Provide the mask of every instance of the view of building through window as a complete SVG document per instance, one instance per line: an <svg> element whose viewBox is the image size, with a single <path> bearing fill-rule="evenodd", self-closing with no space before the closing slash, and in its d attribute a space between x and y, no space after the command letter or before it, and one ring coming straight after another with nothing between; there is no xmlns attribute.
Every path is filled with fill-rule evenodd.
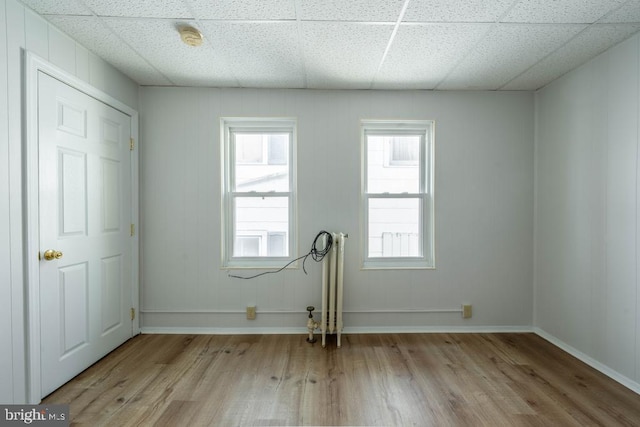
<svg viewBox="0 0 640 427"><path fill-rule="evenodd" d="M287 240L289 219L289 197L272 197L271 193L289 191L289 164L288 160L289 134L281 133L269 133L263 132L244 133L238 132L234 134L235 158L235 200L234 211L235 225L233 257L257 257L289 256ZM270 193L259 197L251 197L251 192Z"/></svg>
<svg viewBox="0 0 640 427"><path fill-rule="evenodd" d="M431 230L432 218L431 163L430 136L431 122L393 122L363 121L363 178L363 216L365 220L364 261L366 265L375 266L382 262L384 266L431 266L432 235Z"/></svg>
<svg viewBox="0 0 640 427"><path fill-rule="evenodd" d="M291 244L293 200L293 157L291 153L293 142L293 122L267 119L255 120L230 119L228 123L223 120L225 124L225 210L227 214L225 229L225 247L227 263L232 264L234 260L256 260L291 256L292 251Z"/></svg>
<svg viewBox="0 0 640 427"><path fill-rule="evenodd" d="M382 196L369 198L368 215L368 257L398 257L403 256L418 257L422 255L422 246L419 239L421 218L420 198L404 196L420 192L420 136L371 135L367 139L367 193L371 195L378 194Z"/></svg>

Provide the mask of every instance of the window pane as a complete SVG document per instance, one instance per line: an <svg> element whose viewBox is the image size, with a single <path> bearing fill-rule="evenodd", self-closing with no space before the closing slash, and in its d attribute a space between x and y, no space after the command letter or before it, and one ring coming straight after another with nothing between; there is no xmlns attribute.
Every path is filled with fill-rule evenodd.
<svg viewBox="0 0 640 427"><path fill-rule="evenodd" d="M234 133L235 139L235 190L241 192L255 191L260 192L278 191L283 192L289 191L289 167L288 163L289 133L238 133Z"/></svg>
<svg viewBox="0 0 640 427"><path fill-rule="evenodd" d="M270 233L268 236L268 245L267 256L286 256L286 248L287 244L286 239L286 233Z"/></svg>
<svg viewBox="0 0 640 427"><path fill-rule="evenodd" d="M421 137L416 135L407 136L377 135L367 135L367 193L416 193L420 191L420 178L419 155Z"/></svg>
<svg viewBox="0 0 640 427"><path fill-rule="evenodd" d="M419 158L419 139L414 137L392 137L389 142L390 146L390 159L389 161L390 165L417 165Z"/></svg>
<svg viewBox="0 0 640 427"><path fill-rule="evenodd" d="M235 135L236 161L241 164L244 163L263 163L263 135L251 133L247 134L236 133Z"/></svg>
<svg viewBox="0 0 640 427"><path fill-rule="evenodd" d="M233 257L254 256L288 256L289 252L287 239L285 238L279 247L276 242L273 247L269 241L268 235L282 235L286 236L289 228L289 199L285 197L235 197L234 209L235 229L235 235L233 253ZM260 236L260 246L257 254L249 255L244 254L242 247L238 246L238 239L244 236ZM278 253L270 254L270 246L272 251L277 251Z"/></svg>
<svg viewBox="0 0 640 427"><path fill-rule="evenodd" d="M270 134L268 141L268 163L274 165L287 165L288 149L287 151L288 143L288 134Z"/></svg>
<svg viewBox="0 0 640 427"><path fill-rule="evenodd" d="M418 257L422 256L420 229L420 222L421 212L420 205L421 199L415 198L369 198L368 203L368 257Z"/></svg>
<svg viewBox="0 0 640 427"><path fill-rule="evenodd" d="M237 236L235 240L235 249L238 256L259 256L261 239L261 236L248 236Z"/></svg>

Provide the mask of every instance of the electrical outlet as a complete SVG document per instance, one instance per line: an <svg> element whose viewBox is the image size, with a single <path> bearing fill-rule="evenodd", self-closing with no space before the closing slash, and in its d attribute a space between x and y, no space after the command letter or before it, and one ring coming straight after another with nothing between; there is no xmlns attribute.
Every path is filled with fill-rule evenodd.
<svg viewBox="0 0 640 427"><path fill-rule="evenodd" d="M463 304L462 307L462 317L465 318L471 318L472 316L472 305L470 304Z"/></svg>
<svg viewBox="0 0 640 427"><path fill-rule="evenodd" d="M255 320L256 318L256 306L247 306L246 309L246 316L247 320Z"/></svg>

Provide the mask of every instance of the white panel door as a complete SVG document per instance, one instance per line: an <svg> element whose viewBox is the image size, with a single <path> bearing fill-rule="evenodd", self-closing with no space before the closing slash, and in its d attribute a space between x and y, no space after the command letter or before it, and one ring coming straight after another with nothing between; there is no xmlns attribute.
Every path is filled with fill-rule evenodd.
<svg viewBox="0 0 640 427"><path fill-rule="evenodd" d="M39 214L40 259L40 298L41 374L42 396L47 395L132 336L133 326L130 314L132 303L132 249L130 233L131 203L131 157L129 143L131 132L131 121L129 116L41 72L38 79Z"/></svg>

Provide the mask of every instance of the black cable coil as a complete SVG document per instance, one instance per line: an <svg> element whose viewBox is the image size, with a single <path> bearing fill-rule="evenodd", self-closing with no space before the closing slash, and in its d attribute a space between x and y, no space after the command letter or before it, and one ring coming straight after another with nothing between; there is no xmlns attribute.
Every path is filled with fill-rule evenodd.
<svg viewBox="0 0 640 427"><path fill-rule="evenodd" d="M333 238L332 233L323 230L317 234L313 241L310 251L304 255L292 260L277 270L264 272L251 276L241 276L230 274L228 274L228 277L240 279L253 279L265 275L279 273L298 260L303 259L302 267L305 274L307 274L305 263L309 255L314 261L319 262L328 254L332 247L333 243ZM318 249L320 240L322 236L327 236L326 243L322 249Z"/></svg>

